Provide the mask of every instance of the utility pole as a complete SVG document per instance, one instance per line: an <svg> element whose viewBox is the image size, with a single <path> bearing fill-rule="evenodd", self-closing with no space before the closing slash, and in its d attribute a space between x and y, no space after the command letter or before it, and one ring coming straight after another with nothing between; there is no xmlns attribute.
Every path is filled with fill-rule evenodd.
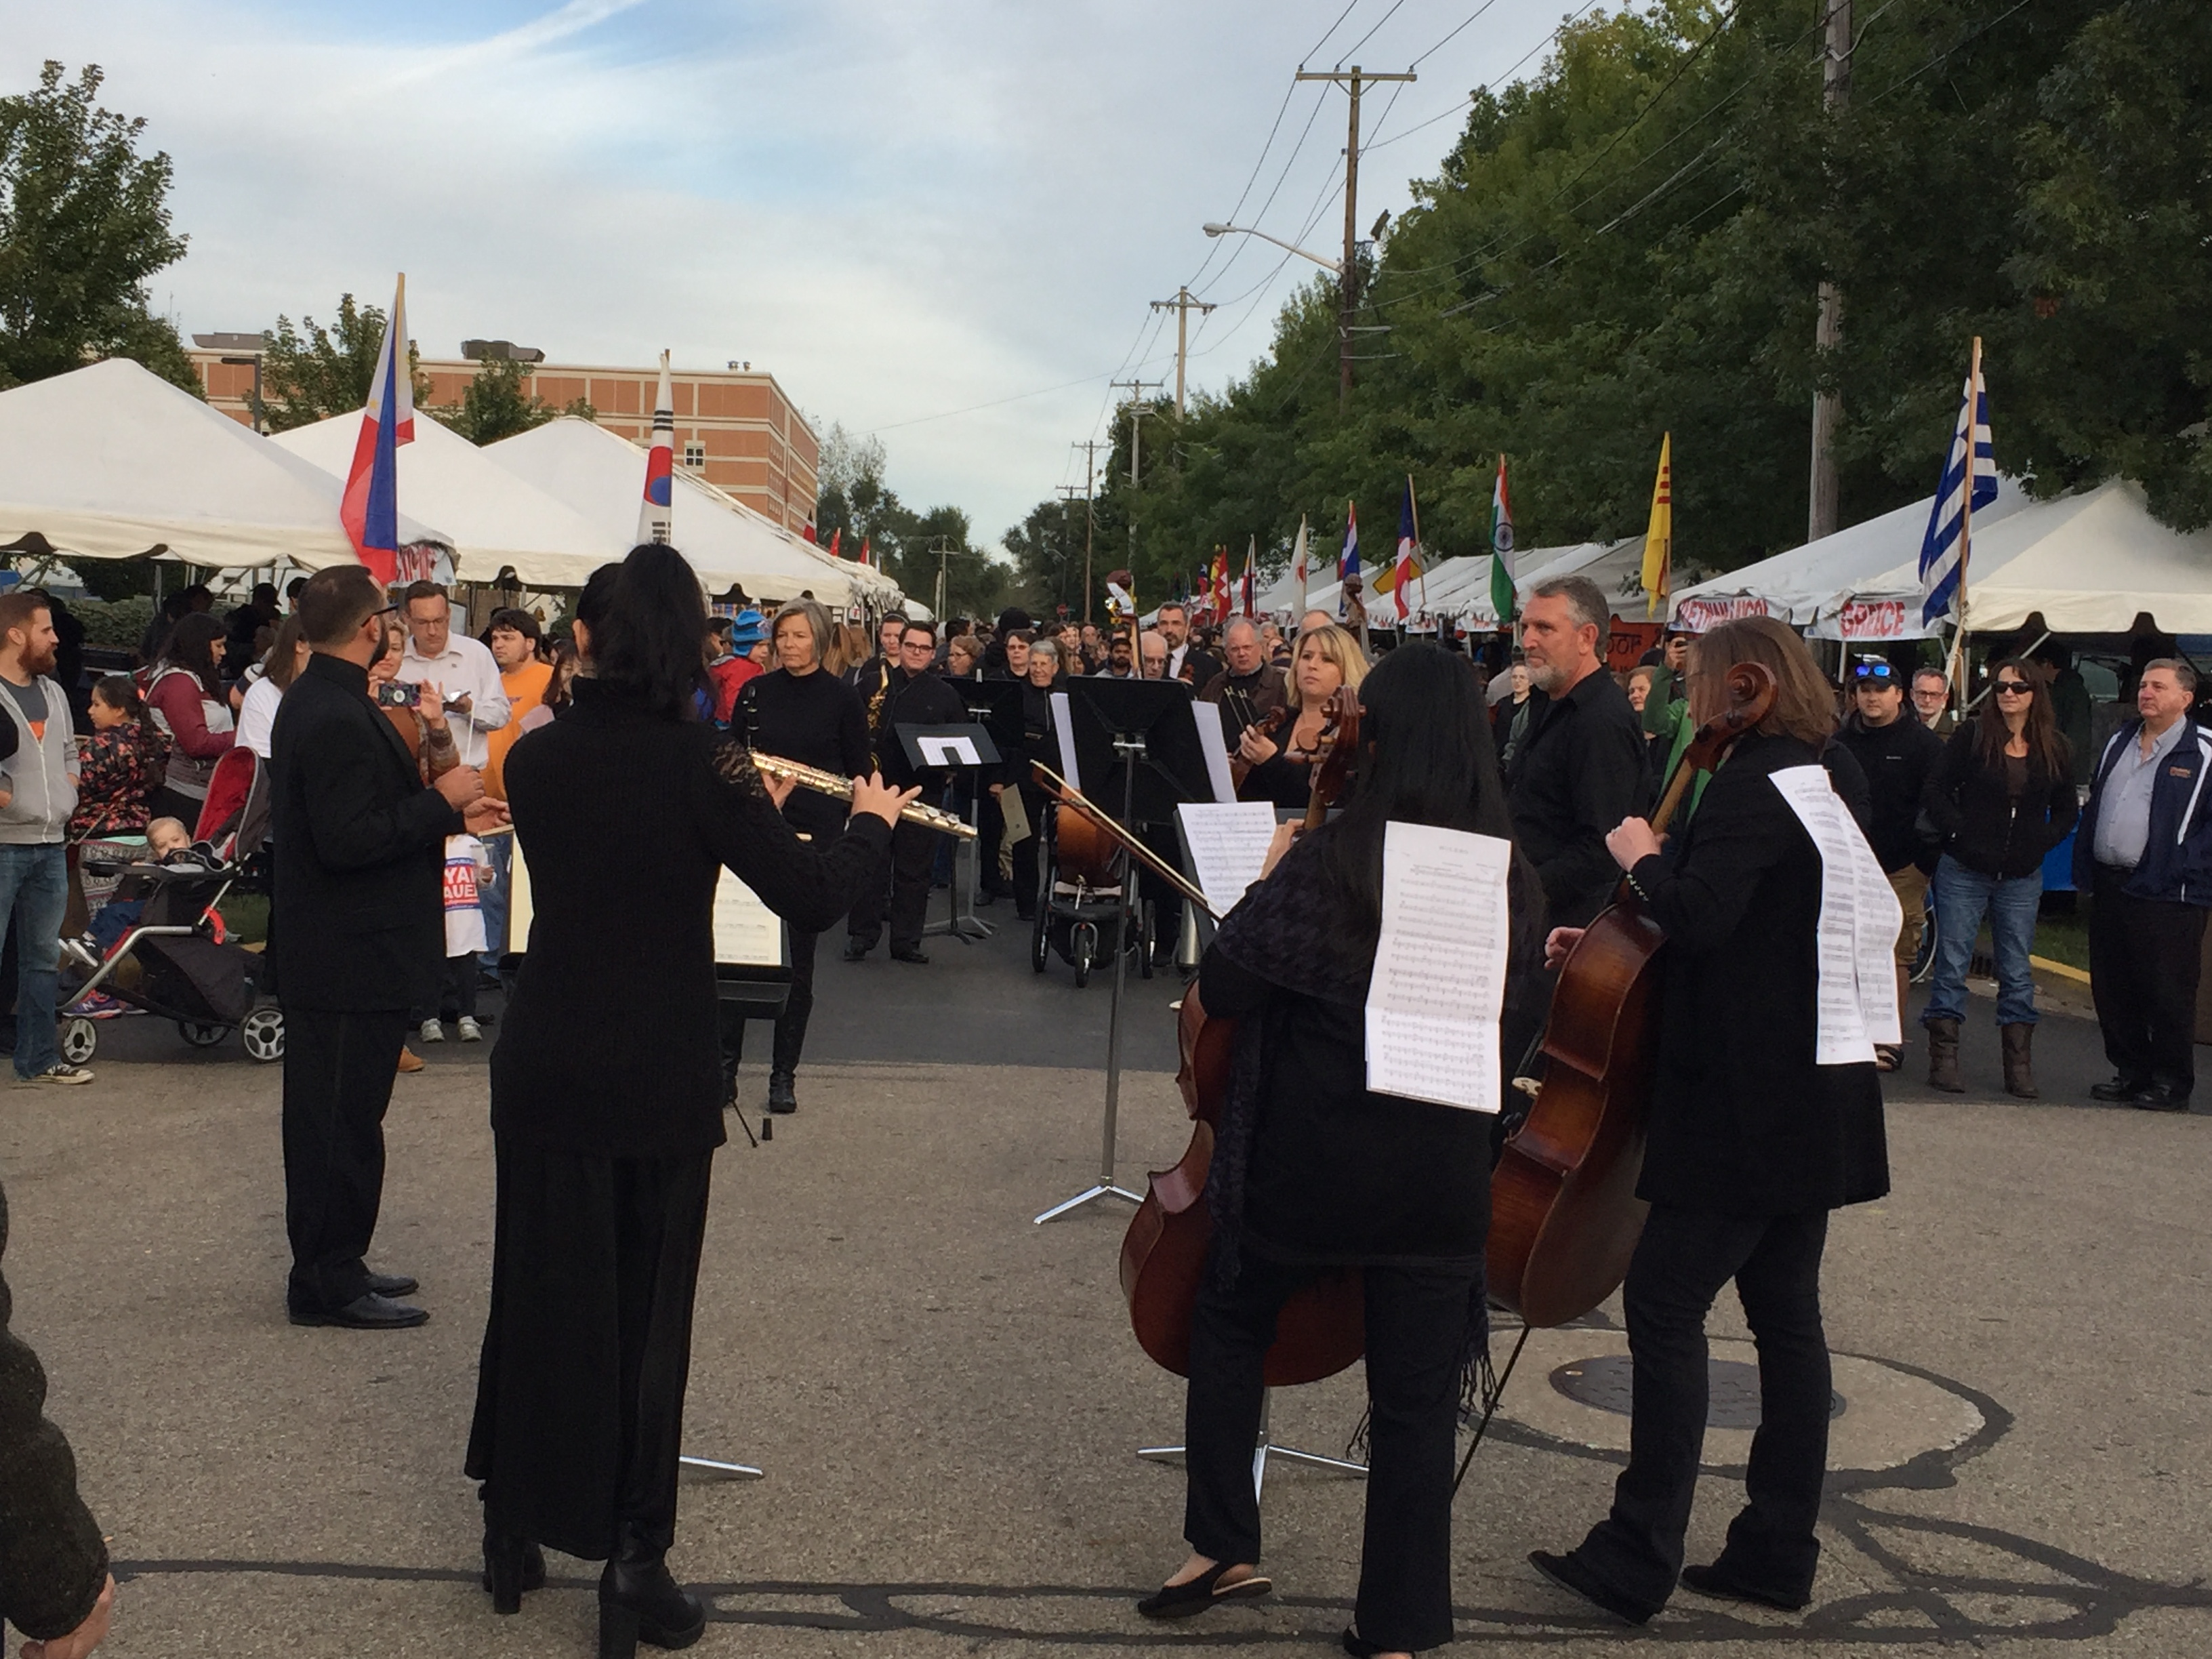
<svg viewBox="0 0 2212 1659"><path fill-rule="evenodd" d="M1173 299L1151 302L1152 310L1176 309L1178 314L1178 339L1176 357L1176 411L1179 422L1184 416L1186 371L1188 350L1188 314L1194 308L1204 315L1217 308L1215 305L1194 301L1185 286L1179 289L1178 295Z"/></svg>
<svg viewBox="0 0 2212 1659"><path fill-rule="evenodd" d="M1389 82L1412 82L1418 78L1413 72L1369 74L1355 64L1349 70L1322 72L1297 71L1297 81L1322 81L1346 83L1349 94L1349 119L1346 162L1344 255L1340 279L1340 408L1347 406L1352 384L1352 343L1358 281L1356 228L1360 100L1364 83Z"/></svg>
<svg viewBox="0 0 2212 1659"><path fill-rule="evenodd" d="M1835 443L1841 412L1839 394L1831 387L1816 387L1813 410L1808 540L1833 534L1839 526L1840 498ZM1823 107L1832 125L1847 106L1850 96L1853 38L1851 0L1825 0L1826 32L1823 54ZM1815 349L1815 374L1830 372L1842 342L1842 296L1835 281L1826 278L1818 284Z"/></svg>
<svg viewBox="0 0 2212 1659"><path fill-rule="evenodd" d="M1162 382L1146 383L1137 378L1129 382L1109 382L1109 389L1128 389L1133 396L1125 406L1129 414L1131 427L1131 452L1129 480L1133 488L1129 514L1129 567L1133 580L1136 565L1137 536L1135 516L1134 488L1139 480L1141 420L1150 410L1143 397L1147 386L1155 391L1162 389Z"/></svg>
<svg viewBox="0 0 2212 1659"><path fill-rule="evenodd" d="M1095 453L1100 443L1094 440L1070 446L1084 448L1086 458L1086 479L1084 492L1086 507L1086 526L1084 587L1083 620L1087 623L1093 621L1091 592L1093 539L1095 530Z"/></svg>

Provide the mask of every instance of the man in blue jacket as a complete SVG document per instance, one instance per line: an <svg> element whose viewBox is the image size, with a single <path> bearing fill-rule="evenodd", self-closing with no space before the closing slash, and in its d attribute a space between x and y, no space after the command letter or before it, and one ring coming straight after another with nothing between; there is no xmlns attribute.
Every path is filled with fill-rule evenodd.
<svg viewBox="0 0 2212 1659"><path fill-rule="evenodd" d="M2212 886L2212 735L2187 717L2197 694L2197 675L2184 659L2160 659L2145 666L2136 696L2140 718L2120 727L2100 755L2074 852L2077 886L2093 896L2089 941L2093 995L2114 1079L2092 1087L2093 1097L2154 1110L2187 1111L2193 1086L2193 1040L2203 938Z"/></svg>

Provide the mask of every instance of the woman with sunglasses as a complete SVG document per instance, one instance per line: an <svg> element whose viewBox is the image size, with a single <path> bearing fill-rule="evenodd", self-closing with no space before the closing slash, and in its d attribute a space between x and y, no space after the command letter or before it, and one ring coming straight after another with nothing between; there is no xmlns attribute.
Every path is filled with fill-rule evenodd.
<svg viewBox="0 0 2212 1659"><path fill-rule="evenodd" d="M1945 843L1932 884L1938 931L1936 969L1923 1020L1929 1036L1929 1085L1952 1093L1966 1091L1958 1069L1960 1033L1966 1010L1965 979L1984 915L1991 929L1999 987L1996 1012L2002 1042L2005 1088L2016 1097L2035 1098L2031 1039L2036 1019L2029 956L2041 893L2043 859L2070 832L2079 811L2066 742L2057 726L2048 692L2033 668L2022 659L2007 658L1993 665L1991 690L1976 715L1954 733L1929 779L1923 807Z"/></svg>

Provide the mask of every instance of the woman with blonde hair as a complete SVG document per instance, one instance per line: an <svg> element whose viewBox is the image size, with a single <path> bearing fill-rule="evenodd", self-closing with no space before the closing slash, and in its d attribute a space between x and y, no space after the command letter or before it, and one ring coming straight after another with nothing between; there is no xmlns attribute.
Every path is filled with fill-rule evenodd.
<svg viewBox="0 0 2212 1659"><path fill-rule="evenodd" d="M1239 741L1237 757L1249 768L1239 795L1245 801L1267 800L1280 807L1303 808L1310 800L1311 766L1328 723L1328 706L1340 688L1359 686L1369 671L1368 660L1355 638L1345 629L1333 625L1302 632L1286 694L1288 726L1272 735L1256 725L1247 727Z"/></svg>

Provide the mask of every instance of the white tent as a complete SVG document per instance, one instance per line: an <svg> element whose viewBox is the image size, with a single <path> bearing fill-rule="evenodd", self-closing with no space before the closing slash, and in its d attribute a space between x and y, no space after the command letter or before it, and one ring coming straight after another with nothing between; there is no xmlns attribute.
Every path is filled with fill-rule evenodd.
<svg viewBox="0 0 2212 1659"><path fill-rule="evenodd" d="M875 586L860 577L860 567L833 560L712 488L679 471L674 478L673 539L712 592L736 583L756 601L783 601L809 592L826 605L842 608L863 599L879 604ZM492 445L482 452L497 464L565 504L620 546L614 556L633 542L644 475L646 451L586 420L565 416Z"/></svg>
<svg viewBox="0 0 2212 1659"><path fill-rule="evenodd" d="M1606 594L1613 617L1638 623L1645 620L1648 604L1641 582L1644 538L1639 535L1614 541L1589 542L1561 549L1533 550L1529 555L1517 559L1516 592L1524 600L1538 583L1577 574L1595 582Z"/></svg>
<svg viewBox="0 0 2212 1659"><path fill-rule="evenodd" d="M454 550L457 577L465 581L494 582L508 568L528 587L580 587L597 567L623 556L630 544L629 536L611 537L425 413L417 410L414 441L398 449L398 499L443 526ZM349 413L274 435L275 444L342 478L350 465L361 416Z"/></svg>
<svg viewBox="0 0 2212 1659"><path fill-rule="evenodd" d="M198 566L261 568L288 561L310 569L354 562L356 555L338 518L342 479L273 443L131 361L114 359L0 392L0 546L79 558L117 559L162 552ZM403 514L399 529L403 540L450 542L446 535Z"/></svg>

